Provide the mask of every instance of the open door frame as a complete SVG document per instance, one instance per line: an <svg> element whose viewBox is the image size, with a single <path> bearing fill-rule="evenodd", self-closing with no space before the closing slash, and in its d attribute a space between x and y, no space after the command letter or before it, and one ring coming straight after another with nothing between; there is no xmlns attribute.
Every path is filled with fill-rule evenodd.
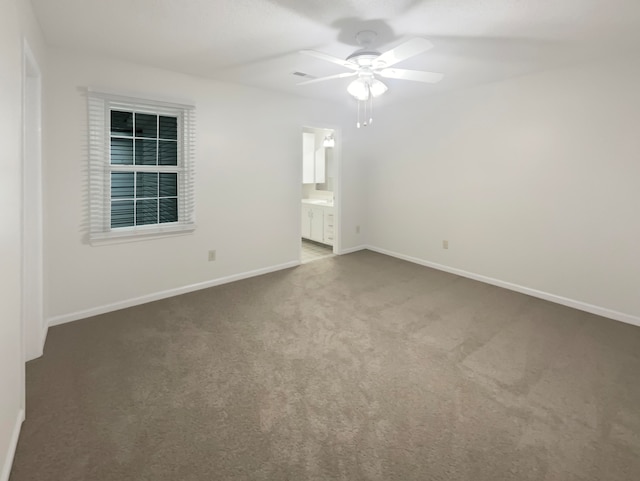
<svg viewBox="0 0 640 481"><path fill-rule="evenodd" d="M300 130L299 141L299 152L302 152L302 134L305 129L332 130L334 135L335 142L334 151L334 167L335 171L334 184L334 220L337 232L334 232L334 236L333 253L339 256L342 252L342 153L342 133L340 127L312 122L308 122L303 125ZM302 206L299 201L298 222L298 235L299 237L302 229L301 220L301 212ZM300 161L300 174L299 178L302 179L302 164ZM302 258L301 246L298 258Z"/></svg>

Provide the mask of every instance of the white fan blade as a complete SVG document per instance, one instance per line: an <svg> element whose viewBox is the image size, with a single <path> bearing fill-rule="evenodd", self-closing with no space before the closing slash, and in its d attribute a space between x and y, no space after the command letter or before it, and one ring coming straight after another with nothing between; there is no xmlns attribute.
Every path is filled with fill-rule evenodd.
<svg viewBox="0 0 640 481"><path fill-rule="evenodd" d="M439 73L403 69L387 68L376 72L383 77L388 78L407 80L429 83L436 83L443 79L443 74Z"/></svg>
<svg viewBox="0 0 640 481"><path fill-rule="evenodd" d="M359 66L352 62L320 52L315 51L311 50L301 50L300 53L314 57L337 64L350 69L354 70L358 70Z"/></svg>
<svg viewBox="0 0 640 481"><path fill-rule="evenodd" d="M328 80L344 78L353 76L357 75L357 72L345 72L347 73L342 73L334 75L317 78L299 83L296 85L306 85L310 84L324 81Z"/></svg>
<svg viewBox="0 0 640 481"><path fill-rule="evenodd" d="M433 47L433 44L429 41L423 38L416 37L394 48L383 53L375 59L374 64L375 67L380 68L389 67L397 63L409 58L427 51Z"/></svg>

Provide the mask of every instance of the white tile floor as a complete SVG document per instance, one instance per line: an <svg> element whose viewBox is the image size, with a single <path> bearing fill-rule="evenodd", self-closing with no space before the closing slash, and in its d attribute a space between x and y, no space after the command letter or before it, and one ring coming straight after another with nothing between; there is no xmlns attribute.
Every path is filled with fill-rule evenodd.
<svg viewBox="0 0 640 481"><path fill-rule="evenodd" d="M330 246L302 239L302 247L301 262L305 263L334 255L333 252L333 248Z"/></svg>

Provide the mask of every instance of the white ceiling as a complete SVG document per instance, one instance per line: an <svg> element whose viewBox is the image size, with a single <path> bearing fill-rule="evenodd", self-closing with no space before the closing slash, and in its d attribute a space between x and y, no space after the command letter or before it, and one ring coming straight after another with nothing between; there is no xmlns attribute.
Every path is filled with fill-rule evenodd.
<svg viewBox="0 0 640 481"><path fill-rule="evenodd" d="M431 51L397 65L397 67L443 72L446 78L438 85L386 80L394 97L429 94L488 82L590 58L615 56L626 50L637 51L640 47L640 0L54 0L31 0L47 41L56 46L114 57L181 72L306 96L337 100L345 98L348 78L305 86L295 86L301 79L291 74L296 71L319 77L344 71L339 66L299 54L300 49L313 49L344 58L357 49L354 34L363 29L375 30L379 36L374 47L383 51L411 36L427 37L435 46Z"/></svg>

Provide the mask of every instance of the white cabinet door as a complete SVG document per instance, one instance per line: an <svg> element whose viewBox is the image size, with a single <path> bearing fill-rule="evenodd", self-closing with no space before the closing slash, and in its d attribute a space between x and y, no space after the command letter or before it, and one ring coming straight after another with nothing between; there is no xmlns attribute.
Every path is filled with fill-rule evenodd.
<svg viewBox="0 0 640 481"><path fill-rule="evenodd" d="M311 210L310 206L304 205L303 203L301 211L301 237L309 239L311 238Z"/></svg>
<svg viewBox="0 0 640 481"><path fill-rule="evenodd" d="M302 183L304 184L315 183L315 134L304 132L303 135L303 174Z"/></svg>
<svg viewBox="0 0 640 481"><path fill-rule="evenodd" d="M301 237L307 239L330 245L334 245L334 228L333 213L334 209L331 207L325 207L309 205L303 203L301 210Z"/></svg>
<svg viewBox="0 0 640 481"><path fill-rule="evenodd" d="M311 207L311 234L310 239L320 242L324 242L324 209L321 207Z"/></svg>

